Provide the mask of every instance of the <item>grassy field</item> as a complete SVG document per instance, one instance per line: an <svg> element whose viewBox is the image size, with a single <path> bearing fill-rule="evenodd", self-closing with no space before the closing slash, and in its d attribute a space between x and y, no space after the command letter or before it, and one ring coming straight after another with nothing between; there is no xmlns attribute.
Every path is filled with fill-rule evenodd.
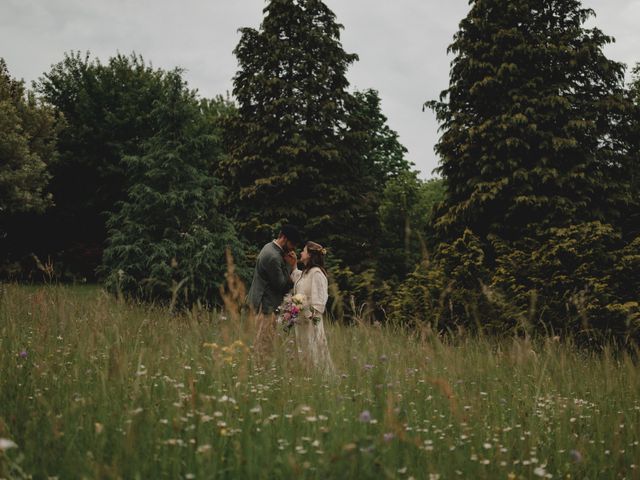
<svg viewBox="0 0 640 480"><path fill-rule="evenodd" d="M295 360L291 336L280 335L270 358L257 362L250 349L255 329L251 321L208 312L173 315L163 309L123 304L94 287L24 287L4 285L0 299L0 440L0 478L200 478L356 478L360 479L541 478L640 478L640 368L630 357L606 352L591 355L553 339L535 341L462 338L447 342L428 334L410 336L382 326L328 326L328 338L339 376L328 378L321 372L306 372Z"/></svg>

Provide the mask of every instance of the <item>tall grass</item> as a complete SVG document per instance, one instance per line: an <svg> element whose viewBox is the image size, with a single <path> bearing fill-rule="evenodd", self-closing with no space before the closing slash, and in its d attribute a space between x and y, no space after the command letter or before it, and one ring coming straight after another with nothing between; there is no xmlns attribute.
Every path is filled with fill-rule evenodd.
<svg viewBox="0 0 640 480"><path fill-rule="evenodd" d="M35 289L5 284L0 299L0 437L18 445L0 452L0 478L181 478L592 478L640 478L640 371L631 356L609 352L589 353L550 338L537 341L464 338L446 341L427 332L412 335L383 326L327 326L330 349L339 374L335 377L306 369L296 361L293 336L279 335L271 355L258 361L251 351L256 326L250 320L202 310L172 315L168 310L117 301L97 288L45 287Z"/></svg>

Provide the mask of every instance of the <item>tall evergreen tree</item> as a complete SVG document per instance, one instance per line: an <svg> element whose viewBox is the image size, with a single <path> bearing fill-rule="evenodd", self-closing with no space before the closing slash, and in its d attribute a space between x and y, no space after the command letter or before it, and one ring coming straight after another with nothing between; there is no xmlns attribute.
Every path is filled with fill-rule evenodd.
<svg viewBox="0 0 640 480"><path fill-rule="evenodd" d="M216 300L227 270L226 250L230 249L236 259L243 259L243 248L230 221L218 212L217 207L222 194L221 189L212 173L211 159L220 156L220 140L210 123L215 107L211 102L200 102L193 91L187 89L179 71L166 73L161 96L155 102L150 118L155 134L142 143L142 155L124 157L124 162L130 186L125 199L108 219L109 238L101 270L110 289L143 299L173 301L189 304L198 301L210 303Z"/></svg>
<svg viewBox="0 0 640 480"><path fill-rule="evenodd" d="M233 209L243 234L253 243L260 243L268 240L278 224L286 221L298 224L311 237L321 242L329 242L334 254L347 257L356 248L362 248L362 240L349 238L349 232L367 231L376 224L375 211L367 194L373 186L371 176L362 169L362 160L355 161L353 152L346 151L348 144L345 140L350 102L354 99L347 91L346 70L357 59L356 55L345 53L340 42L341 25L337 24L334 13L320 0L271 0L264 11L265 17L259 30L244 27L241 39L235 51L240 67L234 79L234 94L239 103L238 115L230 122L228 132L229 155L221 166L221 172L229 189L228 203Z"/></svg>
<svg viewBox="0 0 640 480"><path fill-rule="evenodd" d="M440 170L449 189L435 216L434 256L411 275L396 303L400 312L410 313L412 300L421 304L414 312L431 313L438 325L462 323L500 330L534 327L589 335L590 329L621 335L636 334L638 327L638 296L617 280L633 269L638 242L624 242L617 226L632 200L628 176L629 163L624 136L630 105L624 89L624 66L606 58L602 49L613 40L596 28L588 29L584 24L594 12L581 7L580 0L474 0L449 50L456 54L451 66L449 88L442 93L440 101L428 103L436 111L443 132L436 149L441 158Z"/></svg>
<svg viewBox="0 0 640 480"><path fill-rule="evenodd" d="M443 238L456 238L468 227L482 238L492 233L506 239L517 239L548 228L564 226L576 222L595 220L609 222L618 217L628 195L616 138L616 126L625 108L623 92L623 65L607 59L602 48L613 40L596 28L588 29L583 25L594 12L581 7L580 0L472 0L469 14L462 22L449 50L455 54L451 69L449 88L442 93L441 102L429 102L437 113L443 133L437 147L441 160L440 172L450 187L446 205L437 222Z"/></svg>

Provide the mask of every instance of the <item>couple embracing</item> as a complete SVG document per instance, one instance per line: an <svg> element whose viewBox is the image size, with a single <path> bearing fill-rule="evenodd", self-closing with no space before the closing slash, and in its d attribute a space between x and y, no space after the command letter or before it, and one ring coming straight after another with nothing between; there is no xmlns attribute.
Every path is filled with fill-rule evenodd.
<svg viewBox="0 0 640 480"><path fill-rule="evenodd" d="M302 236L296 227L291 225L283 225L277 238L264 246L258 256L248 298L249 304L255 313L258 324L258 332L255 345L260 349L270 345L276 332L276 324L280 322L288 323L295 332L296 347L301 361L308 366L314 366L326 372L334 371L329 351L323 321L328 295L328 283L325 262L326 251L320 244L309 241L305 243L299 259L295 250L303 245ZM282 314L284 297L295 299L296 303L293 320L290 312L285 313L284 320ZM302 264L302 268L298 270L298 261ZM276 317L276 313L281 313L280 318Z"/></svg>

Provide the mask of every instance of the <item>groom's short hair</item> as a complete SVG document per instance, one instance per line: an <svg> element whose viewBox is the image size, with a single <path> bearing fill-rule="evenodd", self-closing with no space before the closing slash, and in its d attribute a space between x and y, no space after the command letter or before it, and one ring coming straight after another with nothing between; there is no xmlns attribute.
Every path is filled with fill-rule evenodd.
<svg viewBox="0 0 640 480"><path fill-rule="evenodd" d="M303 243L302 236L300 232L296 226L290 224L286 224L281 227L280 231L280 235L284 235L288 240L297 245L301 245Z"/></svg>

